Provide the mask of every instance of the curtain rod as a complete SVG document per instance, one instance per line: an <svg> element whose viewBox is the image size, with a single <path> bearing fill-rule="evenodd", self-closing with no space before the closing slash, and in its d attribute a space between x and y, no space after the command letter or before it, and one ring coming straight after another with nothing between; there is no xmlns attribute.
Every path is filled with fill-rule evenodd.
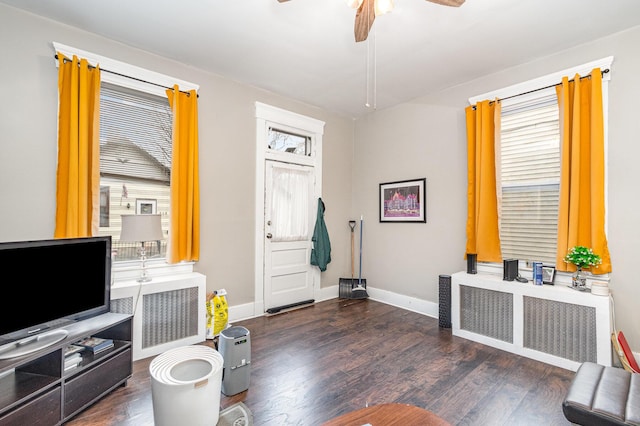
<svg viewBox="0 0 640 426"><path fill-rule="evenodd" d="M173 89L172 87L168 87L161 84L148 81L113 71L106 69L100 68L100 70L112 74L126 78L134 80L147 84L153 85L167 89ZM190 92L179 90L181 92L187 94L187 96L190 96ZM56 60L59 60L58 54L54 55ZM63 60L68 62L70 59L65 57ZM90 68L97 68L90 64L89 65ZM197 98L199 98L199 94L196 94Z"/></svg>
<svg viewBox="0 0 640 426"><path fill-rule="evenodd" d="M525 92L518 94L513 95L502 98L499 98L498 101L501 101L528 94L554 87L558 85L559 84L553 84L547 86L535 89ZM606 74L610 72L608 68L601 71L602 75ZM591 76L592 75L588 75L578 78L581 80L585 78L590 78ZM489 104L495 103L495 101L490 101ZM574 79L569 79L571 80L567 80L570 82L574 81ZM476 107L474 104L473 108L475 111Z"/></svg>

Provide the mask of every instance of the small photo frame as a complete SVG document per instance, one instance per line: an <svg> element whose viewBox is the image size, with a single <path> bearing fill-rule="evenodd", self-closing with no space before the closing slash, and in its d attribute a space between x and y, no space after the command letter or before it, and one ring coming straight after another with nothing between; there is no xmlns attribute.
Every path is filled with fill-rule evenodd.
<svg viewBox="0 0 640 426"><path fill-rule="evenodd" d="M426 178L417 179L384 183L379 184L379 222L413 222L426 223Z"/></svg>
<svg viewBox="0 0 640 426"><path fill-rule="evenodd" d="M153 199L136 199L136 214L157 214L157 200Z"/></svg>
<svg viewBox="0 0 640 426"><path fill-rule="evenodd" d="M556 269L554 266L547 266L543 265L542 268L542 280L543 284L548 284L553 285L555 277Z"/></svg>

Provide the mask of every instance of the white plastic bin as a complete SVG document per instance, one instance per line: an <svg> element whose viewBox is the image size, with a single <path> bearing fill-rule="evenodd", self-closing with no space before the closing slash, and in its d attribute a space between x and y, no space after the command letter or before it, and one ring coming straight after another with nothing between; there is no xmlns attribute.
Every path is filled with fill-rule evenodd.
<svg viewBox="0 0 640 426"><path fill-rule="evenodd" d="M216 350L204 345L194 345L181 347L169 350L159 355L151 362L150 367L154 421L156 426L195 425L216 425L219 419L220 399L223 365L223 358Z"/></svg>

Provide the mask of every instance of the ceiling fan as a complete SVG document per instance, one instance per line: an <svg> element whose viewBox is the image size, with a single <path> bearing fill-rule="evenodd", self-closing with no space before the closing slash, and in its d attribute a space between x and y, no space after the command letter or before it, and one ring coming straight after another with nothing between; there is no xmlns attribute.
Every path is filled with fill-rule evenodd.
<svg viewBox="0 0 640 426"><path fill-rule="evenodd" d="M353 8L357 8L354 30L355 38L356 42L360 42L366 40L370 30L377 15L389 12L393 9L393 0L347 0L347 4ZM434 3L446 6L457 7L461 6L466 0L426 0ZM290 0L277 0L280 2L286 2Z"/></svg>

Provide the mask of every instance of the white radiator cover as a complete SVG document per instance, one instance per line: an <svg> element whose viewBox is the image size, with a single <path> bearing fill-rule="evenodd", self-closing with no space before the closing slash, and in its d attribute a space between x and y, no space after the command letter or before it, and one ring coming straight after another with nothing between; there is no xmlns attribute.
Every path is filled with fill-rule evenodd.
<svg viewBox="0 0 640 426"><path fill-rule="evenodd" d="M530 283L510 282L502 280L501 276L487 273L471 274L459 272L452 275L452 334L564 368L576 371L582 362L589 361L611 366L611 347L610 343L611 323L609 298L574 290L563 284L536 286Z"/></svg>
<svg viewBox="0 0 640 426"><path fill-rule="evenodd" d="M111 312L134 314L133 323L133 359L136 360L156 355L173 348L205 341L206 321L205 301L206 295L206 276L192 272L166 276L153 277L152 281L140 284L136 280L115 282L111 289Z"/></svg>

